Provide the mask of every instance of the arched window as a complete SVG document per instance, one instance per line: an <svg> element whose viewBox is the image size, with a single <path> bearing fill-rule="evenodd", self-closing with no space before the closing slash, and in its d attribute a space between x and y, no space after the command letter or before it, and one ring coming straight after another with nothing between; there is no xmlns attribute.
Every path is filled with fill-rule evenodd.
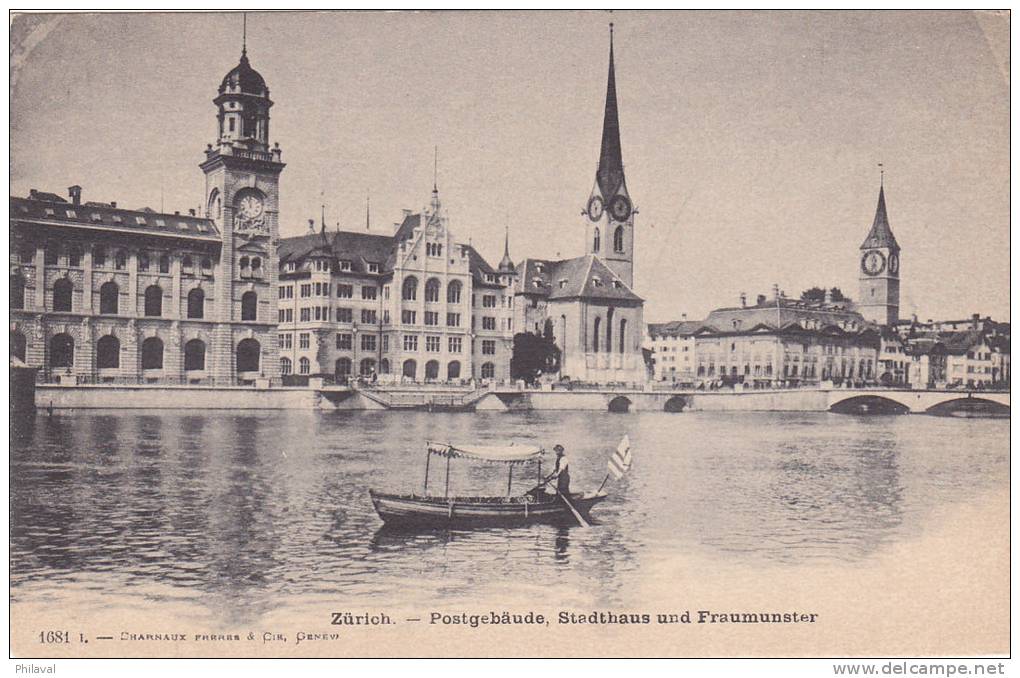
<svg viewBox="0 0 1020 678"><path fill-rule="evenodd" d="M149 337L143 341L141 353L142 355L142 370L148 370L163 369L163 358L164 346L162 340L157 337Z"/></svg>
<svg viewBox="0 0 1020 678"><path fill-rule="evenodd" d="M123 270L126 268L127 254L122 250L118 250L115 255L115 270Z"/></svg>
<svg viewBox="0 0 1020 678"><path fill-rule="evenodd" d="M162 308L163 290L157 285L151 285L145 290L144 307L144 315L148 317L158 317L162 315Z"/></svg>
<svg viewBox="0 0 1020 678"><path fill-rule="evenodd" d="M239 265L242 270L247 270L250 266L250 260L248 256L242 256L239 261Z"/></svg>
<svg viewBox="0 0 1020 678"><path fill-rule="evenodd" d="M624 227L621 225L615 229L614 236L614 252L621 253L624 251Z"/></svg>
<svg viewBox="0 0 1020 678"><path fill-rule="evenodd" d="M601 325L601 317L596 317L594 321L593 344L593 352L599 352L600 333Z"/></svg>
<svg viewBox="0 0 1020 678"><path fill-rule="evenodd" d="M389 374L390 370L390 365L389 360L384 358L380 361L379 366L379 374Z"/></svg>
<svg viewBox="0 0 1020 678"><path fill-rule="evenodd" d="M402 369L402 375L407 378L414 379L416 378L416 371L417 367L415 359L409 359L404 361Z"/></svg>
<svg viewBox="0 0 1020 678"><path fill-rule="evenodd" d="M299 373L302 375L308 375L310 372L310 360L306 357L301 357L299 360Z"/></svg>
<svg viewBox="0 0 1020 678"><path fill-rule="evenodd" d="M192 339L185 344L184 351L184 367L185 371L205 371L205 359L206 345L201 339Z"/></svg>
<svg viewBox="0 0 1020 678"><path fill-rule="evenodd" d="M148 254L144 252L140 252L137 258L137 265L139 271L149 271L150 263Z"/></svg>
<svg viewBox="0 0 1020 678"><path fill-rule="evenodd" d="M53 368L68 368L73 366L74 362L74 339L66 333L62 333L52 337L50 341L50 366Z"/></svg>
<svg viewBox="0 0 1020 678"><path fill-rule="evenodd" d="M249 291L242 294L241 305L241 321L255 321L257 318L257 293L254 291Z"/></svg>
<svg viewBox="0 0 1020 678"><path fill-rule="evenodd" d="M481 377L484 379L491 379L495 378L495 368L494 364L490 362L482 363L481 370Z"/></svg>
<svg viewBox="0 0 1020 678"><path fill-rule="evenodd" d="M10 276L10 304L12 309L24 309L25 305L25 278L19 274L14 274Z"/></svg>
<svg viewBox="0 0 1020 678"><path fill-rule="evenodd" d="M182 260L182 266L184 270L189 272L193 269L194 263L192 257L189 255L185 255Z"/></svg>
<svg viewBox="0 0 1020 678"><path fill-rule="evenodd" d="M447 288L447 303L452 304L460 304L462 285L459 280L455 280L450 282Z"/></svg>
<svg viewBox="0 0 1020 678"><path fill-rule="evenodd" d="M439 302L440 298L440 283L438 279L434 278L430 278L427 282L425 288L425 302Z"/></svg>
<svg viewBox="0 0 1020 678"><path fill-rule="evenodd" d="M170 273L170 256L165 254L160 257L159 262L159 273Z"/></svg>
<svg viewBox="0 0 1020 678"><path fill-rule="evenodd" d="M627 321L625 318L621 318L620 322L619 337L619 352L624 353L626 349L626 335Z"/></svg>
<svg viewBox="0 0 1020 678"><path fill-rule="evenodd" d="M350 358L343 357L336 360L335 365L335 376L339 379L346 379L351 375L352 369L352 362Z"/></svg>
<svg viewBox="0 0 1020 678"><path fill-rule="evenodd" d="M26 361L26 338L20 331L10 331L10 354L12 357L16 357L22 361Z"/></svg>
<svg viewBox="0 0 1020 678"><path fill-rule="evenodd" d="M260 363L260 345L258 341L251 338L247 338L238 343L236 351L236 370L238 373L251 372L258 372Z"/></svg>
<svg viewBox="0 0 1020 678"><path fill-rule="evenodd" d="M281 375L290 375L292 371L292 364L290 359L285 357L280 358Z"/></svg>
<svg viewBox="0 0 1020 678"><path fill-rule="evenodd" d="M78 246L72 246L68 252L68 267L81 267L82 252L82 248Z"/></svg>
<svg viewBox="0 0 1020 678"><path fill-rule="evenodd" d="M361 359L359 373L363 377L371 377L375 372L376 361L370 358Z"/></svg>
<svg viewBox="0 0 1020 678"><path fill-rule="evenodd" d="M447 380L455 380L460 379L461 373L461 363L458 361L452 361L448 364L447 375Z"/></svg>
<svg viewBox="0 0 1020 678"><path fill-rule="evenodd" d="M597 254L600 250L601 238L600 230L597 226L594 230L593 245L593 252Z"/></svg>
<svg viewBox="0 0 1020 678"><path fill-rule="evenodd" d="M111 281L103 284L100 288L100 314L111 315L115 315L119 313L119 286L114 282Z"/></svg>
<svg viewBox="0 0 1020 678"><path fill-rule="evenodd" d="M112 369L119 368L120 350L120 343L118 337L111 335L107 335L100 338L96 345L96 365L98 369Z"/></svg>
<svg viewBox="0 0 1020 678"><path fill-rule="evenodd" d="M425 380L437 380L439 373L439 365L438 361L431 360L426 363L425 368Z"/></svg>
<svg viewBox="0 0 1020 678"><path fill-rule="evenodd" d="M195 288L188 292L187 303L187 318L200 319L204 317L204 291L200 288Z"/></svg>
<svg viewBox="0 0 1020 678"><path fill-rule="evenodd" d="M106 253L105 248L101 246L96 246L93 252L93 263L94 267L101 268L105 267L106 259Z"/></svg>
<svg viewBox="0 0 1020 678"><path fill-rule="evenodd" d="M53 310L59 312L72 312L73 283L68 278L60 278L54 283L53 294Z"/></svg>
<svg viewBox="0 0 1020 678"><path fill-rule="evenodd" d="M206 257L202 259L201 265L203 272L211 272L212 266L212 262L210 258Z"/></svg>
<svg viewBox="0 0 1020 678"><path fill-rule="evenodd" d="M611 353L613 349L612 335L613 329L613 317L615 309L609 308L607 312L606 333L605 348L605 352Z"/></svg>
<svg viewBox="0 0 1020 678"><path fill-rule="evenodd" d="M410 276L404 279L402 290L402 299L406 301L416 300L418 281L414 276Z"/></svg>
<svg viewBox="0 0 1020 678"><path fill-rule="evenodd" d="M261 270L262 264L260 257L253 257L251 261L251 268L253 272Z"/></svg>

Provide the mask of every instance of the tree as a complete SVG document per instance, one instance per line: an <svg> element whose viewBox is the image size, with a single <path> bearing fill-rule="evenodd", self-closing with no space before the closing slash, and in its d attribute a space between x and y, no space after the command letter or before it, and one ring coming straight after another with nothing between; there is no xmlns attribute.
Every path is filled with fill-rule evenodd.
<svg viewBox="0 0 1020 678"><path fill-rule="evenodd" d="M800 299L804 301L815 302L821 302L825 301L827 291L823 288L815 286L805 290L801 294ZM831 296L832 302L848 302L852 300L843 294L839 287L832 287L828 292Z"/></svg>
<svg viewBox="0 0 1020 678"><path fill-rule="evenodd" d="M547 329L546 336L525 332L519 333L514 336L511 364L511 378L516 379L522 379L529 383L535 382L540 375L559 372L561 351L555 344L550 325Z"/></svg>

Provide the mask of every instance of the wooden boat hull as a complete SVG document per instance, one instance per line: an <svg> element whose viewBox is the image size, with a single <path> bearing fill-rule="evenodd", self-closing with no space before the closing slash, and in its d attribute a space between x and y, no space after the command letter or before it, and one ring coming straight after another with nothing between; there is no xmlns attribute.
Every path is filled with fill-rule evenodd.
<svg viewBox="0 0 1020 678"><path fill-rule="evenodd" d="M548 501L526 502L517 498L513 501L497 498L462 497L450 498L387 494L370 490L370 495L376 511L387 525L422 528L444 528L498 526L516 526L537 523L576 524L576 519L564 502L557 498ZM590 510L595 504L606 498L606 494L582 495L571 495L571 502L581 515L587 517Z"/></svg>

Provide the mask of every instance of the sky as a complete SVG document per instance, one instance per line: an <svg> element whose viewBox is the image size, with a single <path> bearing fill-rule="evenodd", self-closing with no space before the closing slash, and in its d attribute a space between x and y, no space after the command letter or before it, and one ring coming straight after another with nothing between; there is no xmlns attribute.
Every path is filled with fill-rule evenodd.
<svg viewBox="0 0 1020 678"><path fill-rule="evenodd" d="M608 21L614 21L617 89L627 185L636 207L635 289L646 301L645 320L693 319L778 286L792 297L817 284L857 295L860 249L874 217L882 162L890 224L901 247L901 317L963 318L975 313L1009 320L1009 26L1006 14L959 12L590 12L340 12L248 13L247 48L252 65L265 77L272 97L271 141L280 143L287 166L281 176L281 236L301 234L324 205L329 229L364 230L369 199L371 231L390 234L404 209L420 210L429 201L438 147L438 188L456 238L474 244L491 263L499 262L507 227L512 257L564 258L585 253L583 208L592 188L598 158L608 62ZM19 15L11 26L11 194L26 195L31 187L63 194L71 184L83 185L84 200L117 201L122 207L182 210L203 204L202 150L215 138L215 96L221 79L239 60L242 36L240 13Z"/></svg>

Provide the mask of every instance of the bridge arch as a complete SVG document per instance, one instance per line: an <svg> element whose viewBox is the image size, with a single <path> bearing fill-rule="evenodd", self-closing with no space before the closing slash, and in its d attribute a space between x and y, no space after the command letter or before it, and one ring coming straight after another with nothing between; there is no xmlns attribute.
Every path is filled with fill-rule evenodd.
<svg viewBox="0 0 1020 678"><path fill-rule="evenodd" d="M624 396L617 396L608 402L608 411L611 412L625 413L629 411L632 404L631 400Z"/></svg>
<svg viewBox="0 0 1020 678"><path fill-rule="evenodd" d="M675 413L681 412L689 406L688 398L679 395L675 395L666 400L663 408L664 412Z"/></svg>
<svg viewBox="0 0 1020 678"><path fill-rule="evenodd" d="M834 403L830 406L829 411L835 413L861 415L892 414L907 414L911 411L907 405L890 398L878 395L860 395L847 398Z"/></svg>
<svg viewBox="0 0 1020 678"><path fill-rule="evenodd" d="M990 399L979 397L959 397L939 403L928 408L925 413L937 416L980 417L1009 417L1011 411L1010 406Z"/></svg>

